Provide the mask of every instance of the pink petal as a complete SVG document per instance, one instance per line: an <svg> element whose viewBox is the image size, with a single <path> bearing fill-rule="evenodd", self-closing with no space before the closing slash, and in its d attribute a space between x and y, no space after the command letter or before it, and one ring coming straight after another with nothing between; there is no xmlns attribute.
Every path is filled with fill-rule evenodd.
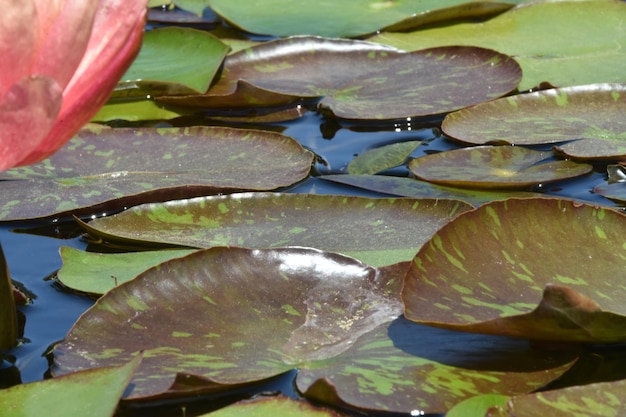
<svg viewBox="0 0 626 417"><path fill-rule="evenodd" d="M23 165L31 164L46 158L57 150L67 141L87 122L92 118L106 101L117 83L138 53L141 43L147 10L147 0L100 0L86 54L69 84L65 89L62 109L55 124L44 141L30 154L18 164Z"/></svg>
<svg viewBox="0 0 626 417"><path fill-rule="evenodd" d="M62 90L55 80L45 77L28 77L11 86L0 102L0 170L8 169L17 165L36 147L42 142L55 122L62 105Z"/></svg>
<svg viewBox="0 0 626 417"><path fill-rule="evenodd" d="M28 75L36 48L37 38L35 34L37 27L36 11L33 4L30 0L3 0L2 8L0 14L0 97L4 96L9 88L23 78Z"/></svg>

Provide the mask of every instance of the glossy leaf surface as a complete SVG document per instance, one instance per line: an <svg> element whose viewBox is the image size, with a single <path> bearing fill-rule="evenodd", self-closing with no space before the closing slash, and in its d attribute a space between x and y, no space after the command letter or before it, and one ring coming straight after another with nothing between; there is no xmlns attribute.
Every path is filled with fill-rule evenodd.
<svg viewBox="0 0 626 417"><path fill-rule="evenodd" d="M337 12L336 3L328 0L313 2L305 0L269 0L251 3L244 0L210 0L211 7L227 21L249 32L260 34L279 36L286 36L303 34L333 37L352 37L372 33L382 28L412 18L411 22L403 22L405 26L413 27L445 20L469 16L473 17L505 10L520 1L513 0L497 2L485 1L470 5L465 0L402 0L390 1L368 0L344 0L341 4L341 13ZM280 15L275 13L280 9Z"/></svg>
<svg viewBox="0 0 626 417"><path fill-rule="evenodd" d="M442 185L481 188L525 188L538 184L561 180L583 175L592 171L593 166L566 160L546 161L553 156L552 152L542 152L515 146L482 146L451 150L432 154L413 159L409 164L409 168L414 175L423 180Z"/></svg>
<svg viewBox="0 0 626 417"><path fill-rule="evenodd" d="M140 361L139 356L115 367L92 369L58 378L19 385L0 391L0 407L3 417L22 417L39 416L58 417L77 416L110 417L114 414L120 399Z"/></svg>
<svg viewBox="0 0 626 417"><path fill-rule="evenodd" d="M621 69L626 64L626 30L623 25L626 14L626 4L620 1L547 1L516 7L486 22L457 24L437 28L421 30L411 33L383 33L369 39L405 50L416 50L446 45L474 45L493 49L514 57L521 65L524 76L518 88L522 91L539 86L543 81L559 87L608 82L615 83L626 82L626 77ZM553 36L558 26L559 36Z"/></svg>
<svg viewBox="0 0 626 417"><path fill-rule="evenodd" d="M325 195L262 193L242 193L142 205L112 216L94 220L87 225L89 232L108 241L128 244L161 245L165 244L201 248L226 245L259 248L290 246L305 246L344 253L376 266L411 260L419 248L436 230L458 214L472 208L469 204L454 200L378 199Z"/></svg>
<svg viewBox="0 0 626 417"><path fill-rule="evenodd" d="M289 96L308 97L324 97L318 105L321 110L346 119L391 119L444 113L501 96L515 89L521 77L519 65L511 58L488 49L469 47L448 47L407 53L379 45L358 41L312 37L292 37L268 42L230 55L226 58L221 78L209 91L210 95L225 95L235 93L239 80L244 80L256 87Z"/></svg>
<svg viewBox="0 0 626 417"><path fill-rule="evenodd" d="M626 110L626 84L595 84L584 86L579 86L545 90L503 98L457 111L446 116L441 129L450 137L461 142L473 144L484 144L490 142L505 142L517 145L532 145L573 141L568 143L556 145L559 151L569 157L580 159L598 159L623 158L626 154L626 121L621 116Z"/></svg>
<svg viewBox="0 0 626 417"><path fill-rule="evenodd" d="M442 228L418 252L406 277L403 295L407 317L418 322L457 330L504 335L534 339L591 342L617 342L626 340L626 313L623 303L625 289L620 283L625 269L626 249L626 223L624 215L616 211L557 199L510 199L484 205L471 212L464 213Z"/></svg>
<svg viewBox="0 0 626 417"><path fill-rule="evenodd" d="M0 220L10 220L74 214L97 213L107 210L119 209L149 201L191 197L235 190L266 190L287 186L302 180L308 175L313 156L292 138L272 132L216 127L189 127L191 128L133 129L99 129L82 132L60 151L42 163L5 172L0 178L14 181L1 181L0 187L4 202L0 206Z"/></svg>

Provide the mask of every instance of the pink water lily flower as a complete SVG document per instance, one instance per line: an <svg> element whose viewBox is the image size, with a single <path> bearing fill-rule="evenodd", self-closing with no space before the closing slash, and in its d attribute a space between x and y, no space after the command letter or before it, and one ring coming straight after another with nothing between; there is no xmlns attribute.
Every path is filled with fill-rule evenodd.
<svg viewBox="0 0 626 417"><path fill-rule="evenodd" d="M96 114L135 57L141 45L148 0L3 0L0 16L0 171L16 166L26 165L41 161L56 151Z"/></svg>

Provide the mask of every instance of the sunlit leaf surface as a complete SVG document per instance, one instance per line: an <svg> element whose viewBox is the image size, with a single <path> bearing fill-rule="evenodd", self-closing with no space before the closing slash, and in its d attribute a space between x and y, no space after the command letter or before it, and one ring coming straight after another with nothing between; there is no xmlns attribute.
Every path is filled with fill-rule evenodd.
<svg viewBox="0 0 626 417"><path fill-rule="evenodd" d="M588 85L545 90L503 98L464 109L448 114L442 124L442 129L447 136L464 143L481 144L492 142L505 142L517 145L529 145L566 142L572 142L557 145L557 150L566 156L581 159L616 159L626 157L626 121L622 116L626 110L626 84L594 84Z"/></svg>
<svg viewBox="0 0 626 417"><path fill-rule="evenodd" d="M305 246L344 253L376 266L411 260L419 248L437 230L458 214L472 208L469 204L457 200L417 199L379 199L326 195L264 193L244 193L149 204L136 207L115 215L94 220L86 226L89 232L107 241L130 245L172 245L202 248L225 245L258 248L289 246Z"/></svg>
<svg viewBox="0 0 626 417"><path fill-rule="evenodd" d="M498 394L484 394L478 396L472 397L462 401L457 404L446 413L446 417L484 417L489 409L496 406L504 406L510 397Z"/></svg>
<svg viewBox="0 0 626 417"><path fill-rule="evenodd" d="M566 160L548 160L553 156L552 152L543 152L515 146L482 146L451 150L428 155L413 159L409 164L409 168L414 175L423 180L442 185L479 188L526 188L533 185L566 179L586 174L592 171L593 166Z"/></svg>
<svg viewBox="0 0 626 417"><path fill-rule="evenodd" d="M120 399L140 361L139 356L124 362L120 362L120 366L96 369L90 369L60 378L19 385L0 391L0 409L3 417L24 417L37 416L58 417L77 416L110 417L114 414Z"/></svg>
<svg viewBox="0 0 626 417"><path fill-rule="evenodd" d="M403 294L407 317L418 322L457 330L506 335L534 339L595 342L622 342L626 340L626 313L623 302L626 292L620 281L626 267L626 218L622 213L609 209L557 199L510 199L484 205L461 215L445 226L419 251L406 278Z"/></svg>
<svg viewBox="0 0 626 417"><path fill-rule="evenodd" d="M626 14L626 3L619 1L558 1L554 2L539 2L514 8L485 22L457 24L407 33L383 33L368 40L395 46L400 49L415 50L446 45L474 45L493 49L515 57L522 67L524 76L519 86L520 90L527 90L546 82L559 87L606 82L626 82L626 75L622 69L626 63L626 29L623 24ZM559 36L554 36L557 27Z"/></svg>
<svg viewBox="0 0 626 417"><path fill-rule="evenodd" d="M149 201L191 197L235 190L269 190L290 185L307 177L314 156L292 138L277 133L221 127L153 128L83 130L60 151L41 163L4 172L0 177L9 181L0 181L0 192L3 198L0 208L0 220L13 220L17 219L99 213L108 210L115 210Z"/></svg>
<svg viewBox="0 0 626 417"><path fill-rule="evenodd" d="M328 39L316 37L293 37L271 41L230 55L226 59L220 79L209 91L209 95L225 96L236 92L240 81L244 80L258 88L288 96L303 97L324 97L318 105L321 110L346 119L391 119L444 113L499 97L515 89L521 77L519 65L511 58L488 49L469 47L448 47L407 53L380 45L344 39ZM264 104L260 99L257 105Z"/></svg>
<svg viewBox="0 0 626 417"><path fill-rule="evenodd" d="M287 417L341 417L347 415L331 409L316 407L306 401L296 400L286 397L278 396L273 397L257 399L250 401L240 402L226 407L214 412L200 416L201 417L239 417L243 415L250 417L262 417L266 416Z"/></svg>

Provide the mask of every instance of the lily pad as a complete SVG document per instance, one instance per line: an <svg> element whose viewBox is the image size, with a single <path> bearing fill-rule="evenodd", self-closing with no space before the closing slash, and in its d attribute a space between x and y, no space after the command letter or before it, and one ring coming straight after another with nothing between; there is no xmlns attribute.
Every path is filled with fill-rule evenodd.
<svg viewBox="0 0 626 417"><path fill-rule="evenodd" d="M305 246L344 253L376 266L411 260L421 245L437 230L458 214L472 208L469 204L454 200L428 199L379 199L326 195L263 193L242 193L223 196L213 196L137 206L116 215L94 220L85 226L88 232L104 240L129 245L160 246L169 245L202 248L225 245L258 248L289 246Z"/></svg>
<svg viewBox="0 0 626 417"><path fill-rule="evenodd" d="M478 206L494 200L501 200L513 197L550 197L543 194L530 192L518 191L497 190L491 191L487 189L465 189L441 186L415 179L403 177L376 175L349 175L338 174L320 176L319 178L325 180L339 183L369 190L403 197L457 199L468 203L474 206Z"/></svg>
<svg viewBox="0 0 626 417"><path fill-rule="evenodd" d="M133 380L133 389L127 398L139 398L166 393L175 380L177 373L194 374L220 384L234 384L264 379L288 371L304 361L325 359L342 353L361 335L401 313L401 305L398 295L406 265L378 270L350 258L313 249L293 248L270 250L251 250L236 248L212 248L166 262L111 290L77 321L64 340L54 348L54 374L59 375L91 367L117 364L143 350L144 358ZM207 388L199 386L195 393Z"/></svg>
<svg viewBox="0 0 626 417"><path fill-rule="evenodd" d="M458 24L406 33L384 33L371 37L370 41L393 46L405 50L417 50L448 45L472 45L493 49L514 57L521 65L524 76L518 88L523 91L537 87L544 82L560 87L606 82L617 83L626 82L626 76L622 70L626 63L626 30L623 25L626 14L626 3L619 1L547 1L518 6L485 22ZM559 36L553 36L557 27Z"/></svg>
<svg viewBox="0 0 626 417"><path fill-rule="evenodd" d="M0 391L0 407L3 417L18 417L44 415L50 417L85 416L102 417L110 417L114 415L121 397L141 359L140 355L119 366L105 368L91 369L54 379L18 385Z"/></svg>
<svg viewBox="0 0 626 417"><path fill-rule="evenodd" d="M601 195L609 199L622 203L626 202L626 184L622 183L617 183L607 184L606 183L594 187L593 192Z"/></svg>
<svg viewBox="0 0 626 417"><path fill-rule="evenodd" d="M244 401L228 406L217 411L199 416L202 417L239 417L243 415L250 417L263 417L272 415L282 417L348 417L350 416L338 411L314 406L310 403L281 396L267 398L255 399L251 401Z"/></svg>
<svg viewBox="0 0 626 417"><path fill-rule="evenodd" d="M406 162L407 158L424 142L420 141L406 141L387 145L370 150L354 158L348 165L347 169L349 173L355 175L370 174L374 174L381 171L401 165Z"/></svg>
<svg viewBox="0 0 626 417"><path fill-rule="evenodd" d="M571 178L589 173L593 170L593 165L583 164L567 160L558 160L546 161L553 156L553 152L543 152L515 146L482 146L445 151L416 158L409 163L409 168L414 175L423 180L442 185L476 188L526 188L534 185Z"/></svg>
<svg viewBox="0 0 626 417"><path fill-rule="evenodd" d="M556 150L569 157L580 159L610 159L623 158L626 154L626 123L622 116L626 110L626 84L594 84L588 85L545 90L498 99L448 114L442 124L442 129L446 135L460 142L474 144L483 144L491 142L504 142L517 145L530 145L556 143L570 141L574 142L558 145Z"/></svg>
<svg viewBox="0 0 626 417"><path fill-rule="evenodd" d="M101 295L118 285L130 280L151 267L168 260L190 254L194 250L169 250L122 253L100 253L88 252L69 247L61 247L60 252L63 263L62 267L57 273L57 279L65 286L71 289L87 293Z"/></svg>
<svg viewBox="0 0 626 417"><path fill-rule="evenodd" d="M615 210L555 199L510 199L487 204L459 216L441 229L418 252L406 277L403 296L406 317L417 322L456 330L504 335L541 340L592 342L626 342L626 319L623 301L626 289L620 283L625 269L626 249L626 216Z"/></svg>
<svg viewBox="0 0 626 417"><path fill-rule="evenodd" d="M321 110L346 119L392 119L445 113L502 96L515 89L521 77L519 65L509 57L488 49L469 47L447 47L406 53L392 48L361 41L312 37L292 37L264 43L227 56L221 78L207 93L221 96L235 93L239 81L244 80L259 88L288 96L307 97L324 97L318 105Z"/></svg>
<svg viewBox="0 0 626 417"><path fill-rule="evenodd" d="M290 185L307 177L314 156L291 137L271 132L217 127L193 127L189 128L168 128L98 129L82 131L57 153L39 164L10 170L1 174L0 191L4 197L0 208L0 221L54 216L83 215L118 209L142 203L248 189L255 190L273 189Z"/></svg>
<svg viewBox="0 0 626 417"><path fill-rule="evenodd" d="M195 395L222 385L243 384L299 368L296 384L305 396L336 404L337 396L329 398L321 387L328 381L339 381L338 397L351 407L398 412L405 412L418 408L438 413L465 397L488 391L508 394L528 392L559 376L570 367L577 354L575 350L556 353L532 349L523 341L450 332L418 325L398 317L402 310L399 294L408 263L377 269L340 255L304 248L251 250L219 247L205 250L166 262L111 290L77 321L65 339L55 347L53 373L57 375L95 366L120 363L142 350L144 356L126 399L133 400L178 395ZM184 391L177 391L172 384L187 379L206 383Z"/></svg>
<svg viewBox="0 0 626 417"><path fill-rule="evenodd" d="M485 417L490 408L498 406L505 406L509 398L508 396L497 394L485 394L469 398L460 402L447 412L445 417ZM506 417L509 417L507 413Z"/></svg>
<svg viewBox="0 0 626 417"><path fill-rule="evenodd" d="M337 3L329 0L324 0L313 2L305 0L267 0L251 3L244 0L209 0L212 9L230 23L248 32L275 36L306 35L317 35L331 37L354 37L372 33L386 26L402 22L401 29L458 18L482 16L500 12L521 1L479 2L468 2L464 0L405 0L395 1L373 0L342 0L340 13L337 8Z"/></svg>

